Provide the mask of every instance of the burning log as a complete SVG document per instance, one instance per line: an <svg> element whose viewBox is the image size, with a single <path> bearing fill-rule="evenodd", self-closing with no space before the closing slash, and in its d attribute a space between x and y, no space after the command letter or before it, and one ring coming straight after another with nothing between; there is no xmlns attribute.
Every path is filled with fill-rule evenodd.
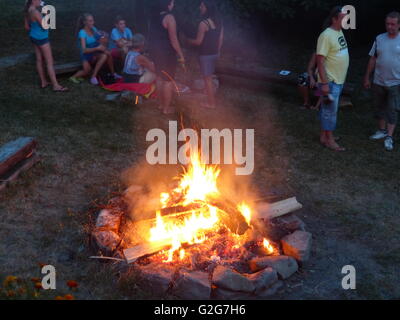
<svg viewBox="0 0 400 320"><path fill-rule="evenodd" d="M239 235L243 235L249 228L249 226L246 221L244 217L235 204L229 200L225 199L219 200L221 199L213 199L209 203L219 209L219 215L221 220L230 231Z"/></svg>
<svg viewBox="0 0 400 320"><path fill-rule="evenodd" d="M145 241L137 245L132 248L124 250L125 257L128 264L134 262L138 259L145 256L154 254L160 251L168 249L171 246L166 246L165 243L147 243L145 239L148 238L148 231L155 225L157 218L138 221L135 224L134 229L138 231L134 233L144 235L141 240ZM242 235L249 229L249 227L243 216L233 203L228 200L211 199L209 204L219 209L218 212L222 222L234 233ZM303 208L301 204L297 202L296 198L291 198L286 200L271 204L262 203L258 206L256 216L255 218L264 219L271 219L288 213L298 209ZM164 218L171 219L180 219L191 214L196 210L188 211L187 208L184 212L176 213L165 216Z"/></svg>

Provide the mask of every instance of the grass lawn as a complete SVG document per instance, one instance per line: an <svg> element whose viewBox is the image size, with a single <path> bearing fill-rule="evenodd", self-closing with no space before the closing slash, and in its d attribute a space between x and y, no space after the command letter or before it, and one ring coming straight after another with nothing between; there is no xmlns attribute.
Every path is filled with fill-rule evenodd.
<svg viewBox="0 0 400 320"><path fill-rule="evenodd" d="M305 207L300 214L314 235L313 257L309 266L292 281L303 286L287 290L281 298L395 298L400 296L398 287L400 250L398 237L399 183L397 175L399 151L384 153L382 144L368 141L367 136L373 129L372 110L368 103L357 105L354 109L341 111L338 134L342 137L342 144L350 150L345 153L334 153L318 145L318 123L316 112L300 110L294 89L281 86L266 86L264 91L238 90L224 85L220 92L221 110L204 113L194 105L179 104L186 118L201 126L207 121L206 127L256 128L256 171L252 178L261 193L275 191L296 194ZM38 262L56 265L60 293L69 292L63 283L68 280L77 280L81 288L73 294L84 299L127 298L148 298L134 284L134 280L121 277L110 265L87 259L92 254L88 248L87 228L90 218L87 213L95 201L102 203L115 192L122 191L121 172L141 161L145 151L145 132L153 127L167 128L169 118L162 117L151 102L137 108L130 104L104 102L105 92L88 84L72 87L72 93L56 94L38 89L33 65L21 65L1 73L0 113L2 117L1 145L20 136L35 136L40 143L41 162L0 195L0 252L1 278L11 274L27 279L40 276ZM341 289L341 268L349 263L357 268L357 291L348 292Z"/></svg>
<svg viewBox="0 0 400 320"><path fill-rule="evenodd" d="M314 241L311 261L303 270L291 279L280 299L400 299L399 281L400 277L400 241L398 237L400 204L399 160L400 148L391 153L384 152L382 142L369 142L368 137L375 129L372 104L365 96L357 99L354 108L340 111L338 134L342 139L340 143L349 150L344 153L335 153L320 146L318 142L318 121L316 112L300 110L300 102L295 88L278 85L263 85L262 90L244 90L239 82L236 86L223 85L219 93L220 109L216 111L199 110L197 104L178 103L186 122L201 127L255 128L256 132L256 170L252 177L252 185L257 186L260 194L276 191L287 194L295 194L305 208L298 214L305 221ZM96 203L102 203L124 189L122 173L128 168L140 164L146 151L145 134L151 128L167 128L169 120L179 120L179 116L165 117L160 115L152 101L139 107L126 103L113 103L104 101L105 92L86 83L78 86L67 83L72 92L58 95L48 90L40 91L34 65L26 64L0 71L0 106L1 124L0 145L22 136L32 136L38 140L42 161L0 194L0 282L9 274L28 280L33 277L40 277L39 263L52 264L57 268L57 292L40 293L39 298L50 298L71 292L65 284L67 280L76 280L80 286L73 294L79 299L142 299L151 298L135 284L135 278L123 275L111 264L88 259L91 254L88 244L88 228L92 218L89 213ZM354 265L357 271L357 290L347 292L341 288L342 268L346 265ZM356 81L366 63L361 52L359 61L352 66L352 73ZM73 55L73 49L63 50L60 46L54 53L63 60ZM9 43L6 55L23 51L22 42L13 46ZM0 294L0 298L8 298L4 289Z"/></svg>

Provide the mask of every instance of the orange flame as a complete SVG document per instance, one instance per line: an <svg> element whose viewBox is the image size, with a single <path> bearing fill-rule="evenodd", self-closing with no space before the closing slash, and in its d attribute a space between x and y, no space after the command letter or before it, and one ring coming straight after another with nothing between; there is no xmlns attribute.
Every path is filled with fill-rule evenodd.
<svg viewBox="0 0 400 320"><path fill-rule="evenodd" d="M270 243L267 239L264 239L263 241L263 245L266 250L267 248L267 250L269 254L273 254L274 250L273 246Z"/></svg>
<svg viewBox="0 0 400 320"><path fill-rule="evenodd" d="M217 198L220 194L217 183L220 172L220 169L216 166L202 164L199 153L192 153L190 159L191 161L188 167L179 178L178 186L170 192L164 192L160 194L160 200L161 208L166 208L170 206L187 206L193 204L205 204L199 208L194 209L187 215L183 218L173 218L163 217L159 211L157 212L155 225L150 229L149 241L164 244L170 247L164 262L173 262L176 256L181 261L186 257L186 253L182 246L184 244L198 244L205 241L210 231L217 231L221 224L218 213L219 209L211 204L209 200ZM249 206L245 202L241 202L237 207L245 218L248 224L250 224L252 212ZM235 249L239 248L240 240L235 234L236 244Z"/></svg>
<svg viewBox="0 0 400 320"><path fill-rule="evenodd" d="M238 205L238 209L241 213L245 219L248 225L250 225L252 213L250 208L246 203L242 202L242 203Z"/></svg>

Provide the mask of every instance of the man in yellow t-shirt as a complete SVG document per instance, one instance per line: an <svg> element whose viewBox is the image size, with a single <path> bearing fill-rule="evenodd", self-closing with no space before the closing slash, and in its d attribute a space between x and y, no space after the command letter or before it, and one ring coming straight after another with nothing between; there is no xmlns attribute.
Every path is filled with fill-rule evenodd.
<svg viewBox="0 0 400 320"><path fill-rule="evenodd" d="M319 77L318 78L322 93L324 97L322 102L320 114L321 128L320 140L323 145L335 151L344 151L346 150L338 145L334 137L333 132L336 128L337 118L337 114L340 96L345 82L349 65L349 54L346 40L342 31L342 22L346 14L341 7L335 7L331 12L328 21L330 26L323 31L319 37L317 47L317 61Z"/></svg>

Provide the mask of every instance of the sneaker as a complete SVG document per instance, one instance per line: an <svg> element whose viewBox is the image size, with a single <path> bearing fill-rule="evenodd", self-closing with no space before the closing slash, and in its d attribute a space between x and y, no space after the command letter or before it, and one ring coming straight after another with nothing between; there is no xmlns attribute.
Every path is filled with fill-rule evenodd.
<svg viewBox="0 0 400 320"><path fill-rule="evenodd" d="M93 85L99 85L99 83L96 77L93 77L90 79L90 83Z"/></svg>
<svg viewBox="0 0 400 320"><path fill-rule="evenodd" d="M394 142L392 137L391 136L387 136L384 142L385 149L388 151L393 151L394 147Z"/></svg>
<svg viewBox="0 0 400 320"><path fill-rule="evenodd" d="M123 77L122 76L117 74L118 73L114 73L113 75L115 79L120 80L118 79L123 79Z"/></svg>
<svg viewBox="0 0 400 320"><path fill-rule="evenodd" d="M370 136L370 140L379 140L387 137L388 135L386 130L378 130L374 135Z"/></svg>
<svg viewBox="0 0 400 320"><path fill-rule="evenodd" d="M70 77L69 80L70 81L75 84L79 84L82 82L78 79L80 78Z"/></svg>

